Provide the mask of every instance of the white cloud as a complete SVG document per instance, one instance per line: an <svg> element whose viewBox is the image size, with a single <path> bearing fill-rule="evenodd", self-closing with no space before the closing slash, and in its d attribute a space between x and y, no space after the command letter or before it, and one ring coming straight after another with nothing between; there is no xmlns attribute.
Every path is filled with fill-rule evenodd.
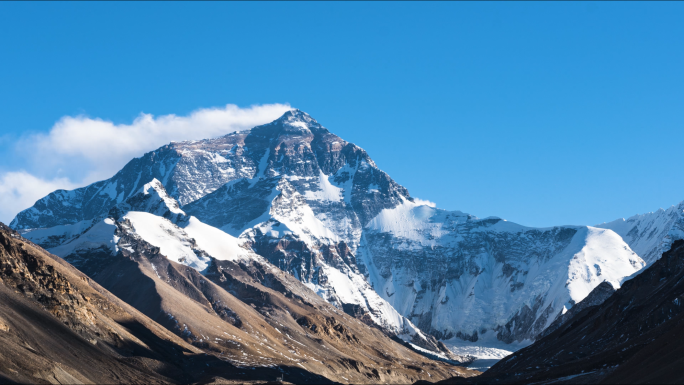
<svg viewBox="0 0 684 385"><path fill-rule="evenodd" d="M432 202L428 200L423 200L419 198L413 197L414 202L419 205L423 205L431 207L436 207L436 203Z"/></svg>
<svg viewBox="0 0 684 385"><path fill-rule="evenodd" d="M48 180L38 178L24 171L8 172L0 175L0 221L7 224L11 221L18 212L33 205L39 199L53 191L59 189L74 189L76 186L66 178L59 178Z"/></svg>
<svg viewBox="0 0 684 385"><path fill-rule="evenodd" d="M172 141L195 140L217 137L233 132L247 129L273 121L292 108L286 104L275 104L257 105L245 108L229 104L222 108L198 109L187 116L165 115L156 117L142 113L130 124L115 124L110 121L82 116L64 116L47 133L32 135L19 140L15 150L18 156L26 157L26 171L12 171L0 174L0 221L9 221L20 211L33 205L36 200L59 188L70 189L111 177L129 161Z"/></svg>
<svg viewBox="0 0 684 385"><path fill-rule="evenodd" d="M52 128L48 134L37 134L24 141L20 144L36 155L33 160L39 169L45 169L46 161L54 173L58 168L69 169L69 174L82 178L85 184L101 179L109 178L132 158L140 156L172 141L195 140L217 137L231 132L243 130L275 120L292 107L285 104L271 104L243 108L233 105L227 105L223 108L198 109L188 116L165 115L157 117L142 113L130 124L115 124L110 121L82 116L61 118Z"/></svg>

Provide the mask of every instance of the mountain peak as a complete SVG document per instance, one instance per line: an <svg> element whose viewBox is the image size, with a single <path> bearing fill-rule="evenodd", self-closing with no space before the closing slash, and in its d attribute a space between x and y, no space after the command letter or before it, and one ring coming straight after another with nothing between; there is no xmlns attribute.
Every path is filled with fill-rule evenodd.
<svg viewBox="0 0 684 385"><path fill-rule="evenodd" d="M310 115L305 112L298 109L291 109L283 114L280 118L276 119L276 121L301 121L308 122L315 121Z"/></svg>
<svg viewBox="0 0 684 385"><path fill-rule="evenodd" d="M319 123L308 114L298 109L292 109L283 114L282 116L271 123L273 125L283 126L288 131L294 129L294 131L309 131L324 128Z"/></svg>

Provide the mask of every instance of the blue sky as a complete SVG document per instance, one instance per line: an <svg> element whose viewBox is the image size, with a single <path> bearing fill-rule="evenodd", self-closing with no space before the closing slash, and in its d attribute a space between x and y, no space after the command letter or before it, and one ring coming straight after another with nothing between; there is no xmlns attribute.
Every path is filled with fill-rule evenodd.
<svg viewBox="0 0 684 385"><path fill-rule="evenodd" d="M436 202L438 207L468 212L481 217L493 215L527 225L594 224L666 207L684 200L684 178L680 177L684 129L684 3L557 2L317 3L160 3L0 3L0 196L0 220L7 221L40 190L82 185L119 167L123 152L109 160L105 150L98 159L56 151L48 136L65 117L87 117L129 126L141 114L185 116L202 108L286 104L306 111L333 132L367 150L376 163L415 196Z"/></svg>

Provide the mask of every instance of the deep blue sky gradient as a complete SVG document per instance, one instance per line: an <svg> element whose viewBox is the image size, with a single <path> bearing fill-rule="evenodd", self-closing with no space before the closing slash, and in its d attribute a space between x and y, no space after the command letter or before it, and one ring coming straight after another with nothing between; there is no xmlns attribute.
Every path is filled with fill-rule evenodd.
<svg viewBox="0 0 684 385"><path fill-rule="evenodd" d="M684 2L645 3L543 2L331 3L180 3L84 3L0 3L0 153L10 154L14 141L30 132L48 131L61 116L82 114L129 124L140 113L184 115L198 108L236 104L288 103L305 111L339 136L366 149L378 165L415 196L436 202L441 208L465 211L481 217L495 215L526 225L592 224L666 207L684 200L684 154ZM0 172L23 167L17 159L5 155L0 162Z"/></svg>

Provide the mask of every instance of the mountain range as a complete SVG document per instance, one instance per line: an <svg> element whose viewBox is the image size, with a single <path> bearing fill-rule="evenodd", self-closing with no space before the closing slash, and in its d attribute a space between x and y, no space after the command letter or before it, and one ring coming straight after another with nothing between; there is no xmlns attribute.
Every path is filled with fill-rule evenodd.
<svg viewBox="0 0 684 385"><path fill-rule="evenodd" d="M652 266L684 233L684 203L672 208L593 226L527 227L494 217L481 219L463 212L442 210L416 198L379 168L363 149L339 138L302 111L292 110L269 124L207 140L171 143L131 161L113 177L73 191L56 190L17 215L10 225L24 239L43 248L79 269L104 289L190 345L219 356L236 367L281 366L288 362L333 381L425 380L453 375L468 376L473 373L451 365L472 360L454 353L455 344L527 344L546 338L583 308L578 305L591 294L592 305L609 296L591 293L596 289L610 294L646 266ZM397 351L392 373L373 372L376 365ZM429 362L433 369L411 372L407 367L410 360ZM359 378L343 375L351 364ZM363 335L364 343L353 340Z"/></svg>

